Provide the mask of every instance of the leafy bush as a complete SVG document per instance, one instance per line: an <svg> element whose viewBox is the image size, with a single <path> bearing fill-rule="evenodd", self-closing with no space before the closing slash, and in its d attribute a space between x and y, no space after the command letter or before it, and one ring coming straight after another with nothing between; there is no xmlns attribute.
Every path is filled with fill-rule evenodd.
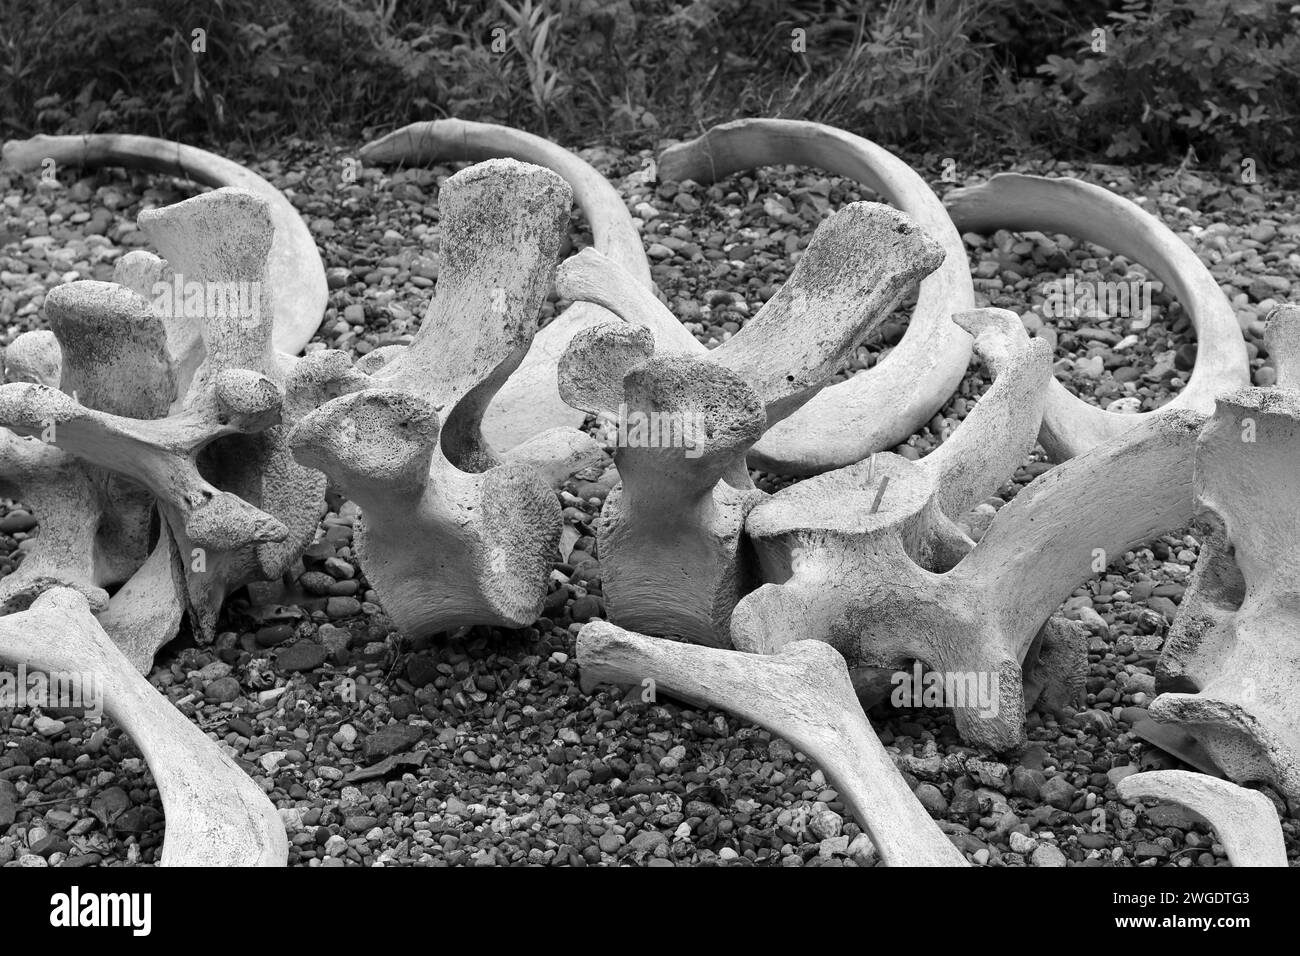
<svg viewBox="0 0 1300 956"><path fill-rule="evenodd" d="M111 131L153 134L226 148L232 139L261 144L281 136L358 138L415 120L455 115L519 126L569 142L691 134L710 124L744 115L780 115L819 120L863 132L889 146L979 154L1034 147L1125 156L1180 158L1187 148L1286 159L1295 157L1299 105L1296 9L1276 0L941 0L77 0L58 6L43 0L6 0L0 7L0 133ZM1092 51L1092 30L1107 25L1105 52Z"/></svg>
<svg viewBox="0 0 1300 956"><path fill-rule="evenodd" d="M1296 30L1300 5L1273 0L1128 0L1121 11L1112 13L1110 30L1084 38L1084 50L1074 57L1050 56L1040 71L1053 77L1078 111L1080 140L1115 157L1171 155L1191 147L1204 154L1225 153L1267 155L1286 162L1300 155L1296 134L1300 111L1300 33Z"/></svg>

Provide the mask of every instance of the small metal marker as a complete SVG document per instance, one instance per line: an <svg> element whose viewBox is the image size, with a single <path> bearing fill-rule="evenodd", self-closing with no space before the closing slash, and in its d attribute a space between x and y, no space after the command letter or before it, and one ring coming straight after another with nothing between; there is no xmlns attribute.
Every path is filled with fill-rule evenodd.
<svg viewBox="0 0 1300 956"><path fill-rule="evenodd" d="M890 480L889 476L884 476L882 480L874 500L870 513L875 514L877 512Z"/></svg>

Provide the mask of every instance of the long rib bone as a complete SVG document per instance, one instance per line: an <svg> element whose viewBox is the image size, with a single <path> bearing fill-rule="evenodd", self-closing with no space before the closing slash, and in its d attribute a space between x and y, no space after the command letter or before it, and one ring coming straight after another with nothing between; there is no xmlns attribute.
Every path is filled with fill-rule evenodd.
<svg viewBox="0 0 1300 956"><path fill-rule="evenodd" d="M964 866L967 862L917 801L887 754L861 709L840 655L818 641L794 641L773 655L750 655L728 650L693 646L636 634L604 622L592 622L580 630L576 647L585 692L599 683L642 685L648 679L660 690L699 706L721 708L761 725L793 743L828 774L888 866Z"/></svg>
<svg viewBox="0 0 1300 956"><path fill-rule="evenodd" d="M309 230L289 200L265 179L236 163L197 148L165 140L136 135L100 134L79 136L37 136L24 141L10 141L3 146L3 165L19 171L33 171L50 158L59 166L117 166L154 171L191 180L212 187L239 187L266 200L274 229L268 264L275 327L272 338L276 349L290 355L298 354L314 335L322 319L328 296L323 264ZM202 345L198 338L191 338L186 345Z"/></svg>
<svg viewBox="0 0 1300 956"><path fill-rule="evenodd" d="M181 714L133 668L91 614L84 597L75 591L58 587L39 596L28 610L0 618L0 660L49 673L64 681L83 680L82 692L102 692L105 709L129 734L147 762L161 795L166 821L166 835L161 857L162 866L284 866L288 856L288 840L277 810L259 787L211 740Z"/></svg>
<svg viewBox="0 0 1300 956"><path fill-rule="evenodd" d="M1219 391L1248 383L1248 365L1245 341L1230 305L1213 276L1193 251L1163 223L1130 201L1103 188L1069 178L1054 179L1016 174L999 174L985 184L953 190L944 201L959 232L989 232L1000 229L1064 233L1092 242L1144 264L1158 278L1165 283L1185 308L1199 339L1196 363L1186 386L1165 408L1186 408L1209 414ZM1138 417L1104 411L1070 394L1059 381L1051 381L1040 441L1052 460L1063 461L1107 441L1140 421Z"/></svg>
<svg viewBox="0 0 1300 956"><path fill-rule="evenodd" d="M594 248L622 266L642 287L651 288L650 272L640 236L619 193L600 173L573 153L541 137L504 126L448 119L410 124L362 148L361 157L365 162L419 164L465 160L476 162L496 158L511 158L547 168L561 176L572 187L574 199L591 226ZM580 425L583 416L562 401L556 387L556 368L574 333L614 318L606 310L587 302L575 302L536 334L525 357L491 400L483 421L483 433L492 446L504 452L553 427ZM649 317L657 342L682 352L701 347L672 314L656 313Z"/></svg>
<svg viewBox="0 0 1300 956"><path fill-rule="evenodd" d="M1236 782L1268 781L1294 804L1300 804L1300 705L1294 691L1300 657L1300 553L1294 544L1300 531L1300 373L1300 306L1283 306L1270 315L1265 340L1278 368L1278 386L1267 388L1242 388L1223 394L1196 447L1194 484L1198 500L1214 530L1206 542L1157 667L1157 697L1149 710L1156 721L1178 724L1197 739L1216 763Z"/></svg>
<svg viewBox="0 0 1300 956"><path fill-rule="evenodd" d="M499 460L479 429L485 407L527 352L540 307L552 278L572 198L568 185L551 171L510 160L493 160L462 170L446 182L441 199L445 257L435 295L418 335L408 348L396 351L353 391L322 406L299 423L290 439L297 460L326 473L363 510L355 541L360 562L394 622L408 635L428 634L475 623L519 628L539 615L561 530L561 511L536 462L560 459L576 467L599 456L597 443L568 428L545 433Z"/></svg>
<svg viewBox="0 0 1300 956"><path fill-rule="evenodd" d="M588 249L563 264L557 285L565 297L599 303L628 323L598 326L576 335L559 369L561 395L571 404L617 424L616 457L623 488L607 497L599 535L605 596L612 619L641 631L715 645L727 645L731 609L754 584L741 536L745 513L761 498L745 471L745 455L768 427L792 414L818 391L850 351L888 314L911 286L937 267L944 251L900 212L879 204L853 203L821 224L788 282L738 334L705 354L673 354L654 344L645 316L668 310L613 262Z"/></svg>
<svg viewBox="0 0 1300 956"><path fill-rule="evenodd" d="M795 414L770 428L749 453L750 466L783 474L809 475L851 464L873 452L899 444L934 416L960 382L971 355L971 338L947 320L951 314L974 309L974 295L964 244L936 195L915 171L893 154L865 138L822 124L780 119L744 119L715 126L696 139L671 146L659 157L658 168L662 180L710 183L735 172L764 165L791 164L816 167L863 183L907 214L926 233L943 245L945 261L921 282L913 315L902 339L885 358L870 369L824 389Z"/></svg>
<svg viewBox="0 0 1300 956"><path fill-rule="evenodd" d="M51 322L64 350L63 391L37 384L13 384L0 388L0 421L22 434L40 436L89 463L138 483L154 495L186 570L188 605L200 637L211 637L223 598L249 581L277 579L310 541L323 506L324 477L295 463L288 453L280 420L290 420L337 392L352 374L342 353L322 352L297 361L273 350L267 259L274 231L266 201L242 189L220 189L178 204L140 214L140 226L166 255L176 286L157 290L152 304L123 285L78 281L52 290L48 299ZM168 367L164 320L156 309L180 312L202 330L204 357L183 394L166 418L141 417L138 409L117 414L86 404L88 383L68 379L77 349L88 356L118 344L145 373ZM164 591L173 578L161 553L150 566L157 574L156 587ZM120 337L129 329L142 330L154 347L143 351ZM152 401L166 390L139 393Z"/></svg>
<svg viewBox="0 0 1300 956"><path fill-rule="evenodd" d="M1262 794L1204 774L1175 770L1165 770L1133 774L1119 781L1117 789L1122 799L1132 802L1141 799L1175 803L1196 812L1213 826L1233 867L1288 867L1285 843L1276 808L1270 800Z"/></svg>
<svg viewBox="0 0 1300 956"><path fill-rule="evenodd" d="M1180 410L1145 420L1124 435L1042 475L999 512L978 544L964 558L945 522L1014 467L1016 442L1004 442L1005 456L970 467L987 427L968 418L950 441L949 455L940 450L918 464L889 455L814 478L784 490L751 511L746 526L768 583L740 602L732 619L732 639L739 649L772 654L794 634L825 640L845 656L860 688L880 690L880 681L920 660L964 690L951 703L963 739L997 750L1023 742L1022 666L1037 635L1059 603L1092 574L1099 555L1105 563L1163 531L1184 526L1192 513L1189 459L1201 416ZM1030 405L1040 388L1013 398L1014 377L1002 374L980 406L990 402L1005 377L1009 390L988 411L1014 415L1018 404ZM973 493L945 499L941 489L961 474L987 483ZM1033 409L1010 432L1031 443L1039 411ZM891 481L876 510L871 507L886 476ZM1022 349L1022 362L1032 368L1035 359Z"/></svg>

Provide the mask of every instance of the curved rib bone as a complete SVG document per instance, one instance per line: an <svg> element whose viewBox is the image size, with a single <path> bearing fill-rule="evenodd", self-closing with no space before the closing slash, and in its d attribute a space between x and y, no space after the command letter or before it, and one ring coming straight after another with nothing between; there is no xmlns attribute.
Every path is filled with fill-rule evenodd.
<svg viewBox="0 0 1300 956"><path fill-rule="evenodd" d="M1293 542L1300 527L1296 505L1300 497L1300 389L1282 387L1237 389L1223 395L1197 446L1194 483L1197 496L1215 528L1205 545L1157 667L1157 697L1149 709L1155 721L1178 724L1199 741L1218 765L1236 782L1268 781L1294 805L1300 803L1300 708L1295 695L1296 663L1300 648L1297 613L1300 603L1300 555ZM1286 305L1270 316L1266 337L1282 381L1294 382L1300 366L1291 343L1300 325L1300 308Z"/></svg>
<svg viewBox="0 0 1300 956"><path fill-rule="evenodd" d="M0 618L0 659L68 679L73 675L103 693L105 709L128 733L144 757L158 787L163 804L167 830L161 857L162 866L284 866L288 859L288 840L278 813L262 790L212 741L180 713L133 668L90 613L84 597L72 590L57 588L40 595L29 610Z"/></svg>
<svg viewBox="0 0 1300 956"><path fill-rule="evenodd" d="M1107 560L1160 532L1185 525L1192 508L1187 463L1200 417L1182 410L1149 419L1114 441L1042 475L999 512L978 545L963 557L971 543L951 527L950 516L1002 480L1032 443L1040 408L1032 405L1051 366L1041 346L1030 349L1019 329L1019 376L1005 370L984 402L1001 395L980 418L969 417L954 435L956 451L916 463L888 454L791 486L752 510L745 525L768 583L740 602L732 618L732 636L737 649L772 654L795 633L827 641L844 655L862 691L881 690L881 680L919 661L970 691L949 702L964 740L1003 750L1023 742L1024 695L1021 670L1031 645L1060 601L1091 575L1098 547ZM964 468L963 456L982 446L1003 448L1000 467ZM1000 420L1017 439L980 441ZM984 482L963 495L960 480ZM872 509L884 479L890 480L876 511ZM941 495L944 480L958 489Z"/></svg>
<svg viewBox="0 0 1300 956"><path fill-rule="evenodd" d="M1231 307L1213 276L1189 247L1157 219L1133 203L1101 187L1068 178L1055 179L1017 174L999 174L985 184L953 190L943 201L959 232L988 232L1000 229L1068 234L1103 246L1141 263L1166 284L1183 305L1199 338L1196 363L1186 387L1165 408L1184 408L1210 413L1216 394L1226 388L1248 384L1248 363L1244 339ZM1059 381L1052 380L1039 441L1052 459L1060 462L1109 440L1141 420L1135 415L1106 412L1070 394Z"/></svg>
<svg viewBox="0 0 1300 956"><path fill-rule="evenodd" d="M1288 867L1284 838L1275 807L1265 795L1204 774L1175 770L1165 770L1133 774L1121 780L1116 787L1121 798L1129 802L1144 799L1175 803L1196 812L1213 826L1234 867Z"/></svg>
<svg viewBox="0 0 1300 956"><path fill-rule="evenodd" d="M494 160L464 169L446 181L442 197L445 259L434 300L413 343L353 385L354 393L332 400L303 418L289 439L298 461L325 472L363 510L355 541L360 562L394 622L408 635L428 634L470 624L520 627L539 615L562 526L557 499L535 467L537 459L555 455L576 469L600 455L596 442L571 429L557 430L514 450L512 464L499 461L480 430L484 409L527 352L539 310L552 277L571 200L570 188L553 172L511 160Z"/></svg>
<svg viewBox="0 0 1300 956"><path fill-rule="evenodd" d="M594 247L626 270L642 288L651 289L650 271L640 237L618 191L591 166L571 152L538 136L504 126L449 119L411 124L365 146L361 151L363 161L412 164L465 160L474 162L498 158L512 158L550 169L567 181L592 230ZM483 420L483 433L492 446L503 452L550 427L581 425L582 418L561 400L555 386L557 365L575 333L613 317L591 303L576 302L537 333L523 361L495 395ZM662 346L673 345L682 351L702 348L670 312L651 327Z"/></svg>
<svg viewBox="0 0 1300 956"><path fill-rule="evenodd" d="M300 352L314 335L324 315L328 294L323 264L311 233L289 200L269 182L239 164L194 147L152 137L118 134L96 134L73 136L37 136L27 140L6 142L2 152L4 165L23 172L39 169L46 159L53 159L57 164L84 167L120 166L172 175L212 187L236 187L250 191L267 202L274 229L268 264L270 283L267 290L273 300L275 323L273 341L276 349L292 356Z"/></svg>
<svg viewBox="0 0 1300 956"><path fill-rule="evenodd" d="M845 356L892 310L909 286L935 269L944 253L899 211L879 204L854 203L821 224L788 282L740 332L718 348L702 354L650 354L651 337L636 320L658 306L615 264L590 249L562 265L557 284L564 296L595 298L630 323L601 325L576 335L558 371L561 395L571 404L618 424L615 459L624 483L606 501L599 533L605 596L612 619L639 630L709 644L726 644L732 607L754 584L740 535L746 513L761 497L745 471L745 454L771 424L790 415L815 394Z"/></svg>
<svg viewBox="0 0 1300 956"><path fill-rule="evenodd" d="M938 241L946 254L943 264L922 281L913 315L902 340L875 367L823 390L790 418L770 429L748 455L752 467L784 474L809 475L851 464L878 450L897 445L928 421L943 405L960 382L970 358L971 339L947 320L950 314L975 308L965 246L938 198L919 175L890 152L862 137L823 124L779 119L744 119L716 126L698 138L669 147L660 157L658 167L662 180L709 183L737 171L762 165L793 164L816 167L866 184L908 215L924 232Z"/></svg>
<svg viewBox="0 0 1300 956"><path fill-rule="evenodd" d="M640 685L647 679L666 692L696 705L726 709L787 739L827 773L888 866L964 866L966 861L907 788L859 705L840 655L817 640L788 643L776 655L751 655L657 639L630 632L601 621L583 626L576 641L584 691L599 683Z"/></svg>

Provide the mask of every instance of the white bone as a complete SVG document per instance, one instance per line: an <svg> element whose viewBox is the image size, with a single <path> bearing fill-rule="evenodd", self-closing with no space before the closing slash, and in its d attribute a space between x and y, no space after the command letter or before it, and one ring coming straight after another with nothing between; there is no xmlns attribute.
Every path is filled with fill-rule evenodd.
<svg viewBox="0 0 1300 956"><path fill-rule="evenodd" d="M240 187L266 200L275 230L268 265L271 282L268 293L274 298L275 325L273 339L276 350L292 355L299 353L314 335L324 315L328 294L323 265L313 237L291 202L268 181L239 164L191 146L152 137L121 134L42 136L4 144L3 165L22 172L40 169L45 159L53 159L57 166L118 166L164 173L214 187Z"/></svg>
<svg viewBox="0 0 1300 956"><path fill-rule="evenodd" d="M573 153L538 136L500 125L448 119L410 124L362 148L361 155L366 162L413 164L512 158L553 170L571 186L574 198L591 227L594 247L632 274L640 287L652 288L648 263L639 235L619 193L601 174ZM552 427L580 425L583 417L562 401L556 388L556 369L574 333L613 318L608 312L589 303L576 302L537 333L523 361L495 395L484 416L483 433L492 446L503 452ZM659 342L684 350L700 348L688 331L670 313L652 328Z"/></svg>
<svg viewBox="0 0 1300 956"><path fill-rule="evenodd" d="M285 866L288 856L288 839L277 811L263 791L211 740L181 714L137 672L95 620L82 594L58 587L41 594L27 611L0 617L0 660L65 677L74 674L102 690L106 712L127 732L143 756L160 791L166 822L166 834L161 857L162 866Z"/></svg>
<svg viewBox="0 0 1300 956"><path fill-rule="evenodd" d="M994 714L969 703L953 708L963 739L998 750L1022 744L1025 689L1021 670L1032 645L1058 604L1093 573L1098 548L1107 562L1163 531L1184 526L1192 513L1189 460L1202 417L1182 409L1146 419L1120 437L1042 475L999 512L977 546L954 529L951 518L1003 480L1034 439L1049 356L1001 313L1004 342L1018 337L1021 344L1000 360L1006 366L983 403L986 414L968 417L948 446L918 464L887 454L786 488L750 512L746 525L767 583L739 603L732 618L732 642L741 650L772 654L794 634L826 641L843 653L861 690L880 690L882 680L919 660L945 675L977 676L997 695ZM871 511L881 481L891 479L878 511ZM976 349L988 348L982 334Z"/></svg>
<svg viewBox="0 0 1300 956"><path fill-rule="evenodd" d="M1164 770L1133 774L1119 781L1117 789L1122 799L1131 802L1142 799L1179 804L1204 817L1214 828L1233 867L1288 867L1285 843L1277 812L1272 802L1262 794L1204 774L1175 770Z"/></svg>
<svg viewBox="0 0 1300 956"><path fill-rule="evenodd" d="M502 383L528 352L540 306L551 281L571 202L570 188L549 170L511 160L491 160L460 171L446 182L441 199L445 257L434 300L413 343L370 364L372 375L355 383L353 392L326 403L299 422L290 439L297 460L326 473L362 510L354 541L363 568L393 621L408 635L428 634L472 624L518 627L531 623L540 613L561 530L561 509L547 481L599 458L599 446L571 428L541 435L501 461L480 431L483 412Z"/></svg>
<svg viewBox="0 0 1300 956"><path fill-rule="evenodd" d="M829 386L788 419L770 428L748 455L751 467L784 474L809 475L857 462L873 452L895 446L924 425L942 407L962 379L971 355L971 338L947 320L951 314L975 308L965 246L939 200L924 180L898 157L869 140L823 124L775 119L743 119L715 126L698 138L671 146L659 157L658 170L662 180L711 183L731 173L764 165L791 164L816 167L863 183L903 211L944 248L944 263L921 282L913 315L902 340L877 365L842 382Z"/></svg>
<svg viewBox="0 0 1300 956"><path fill-rule="evenodd" d="M861 710L840 654L818 641L794 641L773 655L750 655L728 650L695 646L636 634L602 621L584 625L576 641L583 689L588 693L599 683L642 685L648 679L657 689L696 705L725 709L784 738L809 757L830 777L888 866L965 866L964 858L912 794Z"/></svg>
<svg viewBox="0 0 1300 956"><path fill-rule="evenodd" d="M909 287L937 268L944 251L901 213L882 204L853 203L821 223L787 283L742 330L718 348L705 353L672 353L656 344L639 318L661 307L623 269L590 249L562 264L556 285L567 298L591 297L627 321L592 328L575 335L558 370L561 395L577 408L614 419L619 408L656 431L619 436L615 457L623 485L606 499L599 536L604 592L612 620L641 631L725 646L732 607L754 584L740 535L746 513L761 497L745 471L745 455L768 426L792 414L823 386L840 362L893 309Z"/></svg>
<svg viewBox="0 0 1300 956"><path fill-rule="evenodd" d="M177 580L174 561L183 562L186 603L201 638L211 639L222 600L233 590L249 582L278 579L312 539L323 507L324 476L296 464L288 453L281 417L291 423L354 377L342 352L320 352L299 360L274 351L268 257L275 235L269 202L245 190L224 188L139 216L141 228L167 256L169 268L199 289L239 286L248 290L249 315L207 298L190 321L202 330L202 360L169 413L163 418L175 381L165 322L144 299L123 285L82 281L54 288L47 297L47 315L63 349L61 390L38 384L9 384L0 389L0 420L22 434L43 437L119 482L126 479L153 494L176 548L158 546L149 562L147 541L140 542L134 567L148 574L128 594L155 596L137 609L124 606L108 620L138 666L146 667L154 649L175 634L158 630L174 613L167 596ZM132 633L118 633L132 617L138 625Z"/></svg>
<svg viewBox="0 0 1300 956"><path fill-rule="evenodd" d="M1048 178L1009 173L997 175L985 184L953 190L945 198L945 205L959 232L989 232L1000 229L1064 233L1102 246L1143 264L1170 289L1186 311L1199 339L1196 363L1186 386L1165 408L1185 408L1209 414L1221 389L1248 384L1249 371L1245 343L1232 309L1215 279L1193 251L1163 223L1130 201L1103 188L1070 178ZM1039 441L1053 460L1062 461L1105 442L1137 423L1141 416L1107 412L1072 395L1058 381L1052 380Z"/></svg>
<svg viewBox="0 0 1300 956"><path fill-rule="evenodd" d="M177 591L172 547L165 533L147 562L153 497L141 486L82 461L50 444L0 429L0 480L11 496L27 503L41 522L41 531L20 567L0 581L0 607L9 612L27 607L40 592L52 586L69 586L81 592L136 668L146 673L152 664L153 650L173 637L184 612L183 591ZM47 318L67 340L67 359L53 331L27 332L17 337L6 353L7 378L65 388L100 410L145 417L164 414L175 390L173 370L157 357L164 351L159 327L141 314L83 314L67 309L66 292L55 292L47 299ZM146 601L133 600L140 593L150 596ZM105 589L119 587L111 599Z"/></svg>
<svg viewBox="0 0 1300 956"><path fill-rule="evenodd" d="M1300 705L1295 692L1300 646L1300 553L1294 545L1300 522L1300 391L1294 385L1300 372L1300 356L1295 348L1300 322L1300 306L1283 306L1270 315L1265 340L1284 386L1236 389L1223 394L1197 445L1194 476L1195 494L1213 529L1206 542L1158 662L1156 689L1161 692L1149 709L1156 721L1176 724L1196 738L1219 767L1237 782L1268 781L1294 805L1300 805Z"/></svg>

